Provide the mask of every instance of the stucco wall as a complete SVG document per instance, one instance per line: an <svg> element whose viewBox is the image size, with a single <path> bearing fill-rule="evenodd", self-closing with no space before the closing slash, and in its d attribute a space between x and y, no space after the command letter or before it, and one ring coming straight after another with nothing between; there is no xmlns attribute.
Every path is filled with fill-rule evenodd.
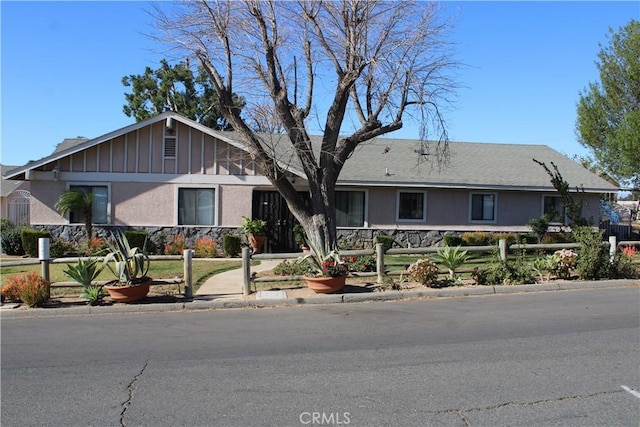
<svg viewBox="0 0 640 427"><path fill-rule="evenodd" d="M138 226L140 225L159 226L174 225L176 208L176 186L172 184L134 183L113 183L111 189L111 196L113 217L112 224Z"/></svg>
<svg viewBox="0 0 640 427"><path fill-rule="evenodd" d="M66 183L58 181L33 181L31 184L31 191L30 214L32 224L63 224L67 222L55 209L55 204L60 194L66 190Z"/></svg>

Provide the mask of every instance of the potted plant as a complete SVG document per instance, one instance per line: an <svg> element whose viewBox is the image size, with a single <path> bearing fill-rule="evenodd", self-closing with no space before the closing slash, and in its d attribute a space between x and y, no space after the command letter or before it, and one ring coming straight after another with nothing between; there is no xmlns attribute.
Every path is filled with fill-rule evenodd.
<svg viewBox="0 0 640 427"><path fill-rule="evenodd" d="M152 280L147 275L150 264L150 260L146 250L146 238L142 249L135 247L130 247L128 240L122 231L118 229L116 232L111 231L112 241L108 241L109 249L109 253L104 257L103 266L107 266L117 279L104 287L115 302L132 302L137 301L143 298L148 294Z"/></svg>
<svg viewBox="0 0 640 427"><path fill-rule="evenodd" d="M333 293L339 291L344 287L348 273L348 267L341 259L339 253L336 249L322 248L316 247L310 243L310 253L300 258L299 262L307 261L312 267L310 273L304 275L303 277L306 282L308 287L318 293Z"/></svg>
<svg viewBox="0 0 640 427"><path fill-rule="evenodd" d="M83 287L81 298L87 301L89 305L99 305L102 301L105 295L102 286L94 284L94 282L102 271L105 266L98 266L98 260L90 258L86 260L79 258L75 265L68 265L68 269L63 271L69 278L81 284Z"/></svg>
<svg viewBox="0 0 640 427"><path fill-rule="evenodd" d="M263 220L257 219L250 219L249 217L243 216L243 228L244 232L247 236L250 244L253 250L253 253L258 254L262 252L266 238L265 234L266 230L267 222Z"/></svg>
<svg viewBox="0 0 640 427"><path fill-rule="evenodd" d="M299 246L304 253L310 253L310 250L307 244L306 239L307 241L305 232L303 228L300 224L296 224L293 228L293 235L295 243Z"/></svg>

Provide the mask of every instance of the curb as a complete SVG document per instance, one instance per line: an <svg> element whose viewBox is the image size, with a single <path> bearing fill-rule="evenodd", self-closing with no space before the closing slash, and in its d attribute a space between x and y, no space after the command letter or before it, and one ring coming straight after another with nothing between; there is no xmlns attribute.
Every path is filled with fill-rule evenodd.
<svg viewBox="0 0 640 427"><path fill-rule="evenodd" d="M428 288L417 291L404 291L377 293L362 293L319 295L306 298L301 297L281 299L253 300L233 299L195 300L187 302L173 303L143 304L128 304L92 307L88 306L56 308L39 308L24 310L19 310L8 308L0 310L1 319L17 318L50 317L81 315L166 312L252 308L286 307L310 305L395 301L434 298L447 298L505 294L513 294L539 292L632 287L640 287L640 280L605 280L601 281L577 281L522 285L487 286L463 288L448 288L436 289Z"/></svg>

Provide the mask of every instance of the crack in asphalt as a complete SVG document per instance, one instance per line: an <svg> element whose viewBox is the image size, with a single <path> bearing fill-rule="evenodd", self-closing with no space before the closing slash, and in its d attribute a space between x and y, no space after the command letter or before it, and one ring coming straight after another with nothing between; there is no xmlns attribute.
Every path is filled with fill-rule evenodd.
<svg viewBox="0 0 640 427"><path fill-rule="evenodd" d="M464 414L467 413L485 411L509 407L522 407L555 402L559 402L567 400L573 400L586 399L604 395L623 393L623 390L613 390L611 391L606 391L583 395L565 396L549 399L544 399L528 402L509 402L483 407L463 409L461 408L450 409L435 411L429 411L426 413L435 415L446 414L454 414L458 415L466 426L470 427L471 424Z"/></svg>
<svg viewBox="0 0 640 427"><path fill-rule="evenodd" d="M147 361L139 372L133 377L132 381L128 384L127 388L128 392L128 396L126 400L122 404L123 408L120 414L120 423L121 427L125 427L125 421L124 423L125 414L130 406L135 388L135 385L138 380L143 374L147 367L150 361Z"/></svg>

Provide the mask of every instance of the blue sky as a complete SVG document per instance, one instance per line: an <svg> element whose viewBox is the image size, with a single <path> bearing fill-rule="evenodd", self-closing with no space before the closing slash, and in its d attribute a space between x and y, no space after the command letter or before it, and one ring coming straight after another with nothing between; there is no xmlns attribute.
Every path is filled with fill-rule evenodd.
<svg viewBox="0 0 640 427"><path fill-rule="evenodd" d="M617 29L633 19L640 19L640 2L443 2L442 7L459 15L452 36L456 43L456 59L468 65L459 72L458 80L461 85L454 107L447 112L450 139L459 141L544 144L568 155L583 155L588 152L577 143L574 131L576 105L580 90L599 77L595 64L600 43L606 43L609 26ZM149 2L19 2L1 1L0 5L1 23L1 163L12 165L21 165L48 155L63 138L77 136L96 137L134 122L122 112L126 88L121 85L122 76L142 73L146 66L156 67L165 54L165 47L154 42L145 35L151 31L151 19L147 12ZM394 135L399 137L418 138L415 129L407 128Z"/></svg>

